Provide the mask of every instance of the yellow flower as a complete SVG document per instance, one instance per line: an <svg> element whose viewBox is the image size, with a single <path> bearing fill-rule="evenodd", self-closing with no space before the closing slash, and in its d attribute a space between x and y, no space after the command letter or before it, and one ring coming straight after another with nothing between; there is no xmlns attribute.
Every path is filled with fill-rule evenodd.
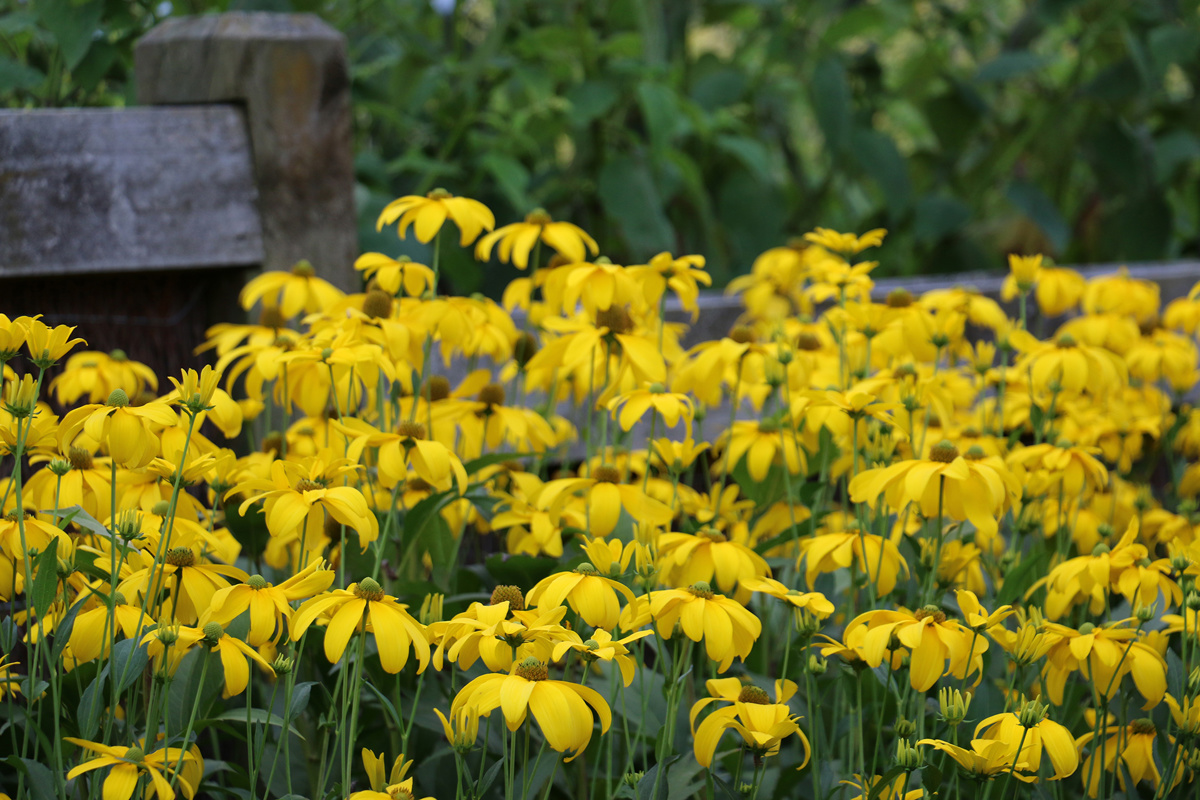
<svg viewBox="0 0 1200 800"><path fill-rule="evenodd" d="M106 657L117 637L115 631L119 632L129 639L138 638L143 628L138 627L146 620L141 607L126 603L123 595L118 592L113 611L112 627L107 628L108 605L101 603L90 609L78 613L70 632L69 644L77 663L86 663L98 657Z"/></svg>
<svg viewBox="0 0 1200 800"><path fill-rule="evenodd" d="M77 344L87 344L82 338L69 339L76 327L60 326L51 328L36 318L22 317L25 329L25 344L31 361L41 368L47 368L59 360Z"/></svg>
<svg viewBox="0 0 1200 800"><path fill-rule="evenodd" d="M383 755L377 755L367 748L363 748L361 755L371 789L354 792L347 800L414 800L415 796L412 789L413 779L405 777L414 763L410 760L406 760L404 754L400 754L394 761L389 772L386 768ZM422 800L434 800L430 796Z"/></svg>
<svg viewBox="0 0 1200 800"><path fill-rule="evenodd" d="M131 468L139 468L148 465L158 453L161 444L149 425L173 426L177 421L177 414L167 404L157 401L133 407L126 392L118 388L112 392L104 405L93 404L82 406L69 412L62 420L58 434L61 449L65 449L74 443L76 436L82 432L93 441L105 445L111 457L117 464Z"/></svg>
<svg viewBox="0 0 1200 800"><path fill-rule="evenodd" d="M168 378L176 388L175 395L169 400L184 406L193 413L198 413L213 408L210 404L217 389L221 376L221 372L206 364L198 374L194 369L183 370L181 381L172 377Z"/></svg>
<svg viewBox="0 0 1200 800"><path fill-rule="evenodd" d="M90 771L112 766L103 784L103 800L129 800L137 788L143 775L149 778L146 795L153 789L159 800L173 800L177 795L171 784L176 777L176 765L181 764L177 778L184 795L190 800L195 794L203 773L203 760L196 746L192 745L185 751L178 748L164 748L146 754L141 743L131 747L113 746L64 736L64 740L100 756L75 766L66 776L71 780Z"/></svg>
<svg viewBox="0 0 1200 800"><path fill-rule="evenodd" d="M1138 631L1128 626L1129 620L1122 620L1102 625L1086 622L1077 629L1054 623L1046 623L1047 630L1062 637L1047 650L1047 663L1043 671L1044 686L1048 697L1055 705L1062 705L1066 680L1072 672L1079 670L1084 678L1094 685L1101 696L1110 699L1116 696L1125 675L1132 675L1137 689L1146 700L1143 709L1150 709L1162 701L1166 691L1166 661L1160 653L1137 639Z"/></svg>
<svg viewBox="0 0 1200 800"><path fill-rule="evenodd" d="M614 661L621 672L624 684L627 688L632 683L638 663L631 655L627 645L637 640L650 636L653 632L649 630L642 630L620 639L615 639L610 632L598 628L583 642L562 641L555 644L552 653L553 661L559 661L569 651L573 650L580 654L586 662L605 661Z"/></svg>
<svg viewBox="0 0 1200 800"><path fill-rule="evenodd" d="M479 714L476 707L467 704L460 708L457 714L452 714L453 722L444 715L439 709L435 708L434 712L442 723L447 740L455 750L464 753L472 749L478 737L479 723Z"/></svg>
<svg viewBox="0 0 1200 800"><path fill-rule="evenodd" d="M694 731L694 752L697 762L705 768L710 768L717 745L726 730L734 730L742 736L744 746L753 753L756 759L778 754L783 739L793 734L799 737L805 755L797 770L803 769L808 763L811 755L810 744L797 723L799 717L791 715L789 707L785 704L767 702L764 691L762 697L746 702L738 701L731 707L719 710L708 716Z"/></svg>
<svg viewBox="0 0 1200 800"><path fill-rule="evenodd" d="M661 583L678 588L690 586L699 582L715 583L720 591L744 604L749 600L752 590L750 584L758 579L770 576L771 571L765 559L747 544L745 526L738 527L731 538L714 527L706 526L696 533L664 533L659 536L657 542Z"/></svg>
<svg viewBox="0 0 1200 800"><path fill-rule="evenodd" d="M1105 740L1093 748L1082 766L1082 779L1089 796L1095 798L1104 779L1104 771L1116 773L1121 791L1126 791L1126 771L1133 784L1148 780L1157 795L1162 776L1157 767L1154 754L1157 728L1151 720L1143 718L1124 726L1109 724ZM1095 730L1080 737L1076 742L1076 747L1081 749L1095 738ZM1171 789L1182 779L1182 773L1177 771ZM1176 741L1174 736L1167 736L1167 741L1172 744ZM1118 756L1122 768L1118 768Z"/></svg>
<svg viewBox="0 0 1200 800"><path fill-rule="evenodd" d="M1041 313L1048 317L1059 317L1078 304L1083 296L1087 283L1081 274L1068 268L1049 267L1043 265L1038 272L1036 289L1034 295ZM1019 290L1015 276L1010 273L1003 284L1001 298L1008 301L1017 297Z"/></svg>
<svg viewBox="0 0 1200 800"><path fill-rule="evenodd" d="M261 300L265 307L277 307L285 320L294 317L302 311L310 313L328 309L344 297L344 293L328 282L316 276L313 266L307 261L300 261L289 271L267 271L253 278L244 286L239 295L239 301L244 309L248 310Z"/></svg>
<svg viewBox="0 0 1200 800"><path fill-rule="evenodd" d="M100 403L116 389L122 389L132 398L138 398L147 387L155 391L158 386L158 380L152 369L146 365L129 359L123 351L115 350L110 354L93 351L87 351L73 354L67 361L63 372L51 382L51 387L61 405L70 405L86 394L88 403Z"/></svg>
<svg viewBox="0 0 1200 800"><path fill-rule="evenodd" d="M589 478L566 478L547 482L539 496L539 502L553 506L557 497L582 492L586 498L588 528L592 536L603 537L608 535L616 528L622 509L635 520L657 526L667 525L674 515L669 507L645 493L640 486L622 482L620 472L612 466L605 465L595 468Z"/></svg>
<svg viewBox="0 0 1200 800"><path fill-rule="evenodd" d="M312 623L321 618L327 619L323 650L330 663L337 663L342 657L353 633L371 631L374 635L382 666L390 674L396 674L406 666L411 648L419 663L418 673L423 672L430 660L429 643L423 626L406 612L407 606L386 595L377 582L369 577L344 590L338 589L309 599L295 611L291 627L291 639L297 642Z"/></svg>
<svg viewBox="0 0 1200 800"><path fill-rule="evenodd" d="M1046 717L1046 708L1036 701L1028 701L1019 711L996 714L982 720L977 724L974 739L1000 740L1010 748L1020 768L1027 766L1029 772L1038 773L1043 753L1049 757L1054 773L1050 780L1059 780L1068 777L1077 770L1079 762L1078 751L1070 732L1063 726Z"/></svg>
<svg viewBox="0 0 1200 800"><path fill-rule="evenodd" d="M675 292L683 309L691 312L693 324L699 317L698 298L700 284L711 287L712 277L704 271L705 259L699 255L688 255L675 258L667 251L654 256L647 265L632 266L628 268L642 285L647 304L652 307L658 306L667 287Z"/></svg>
<svg viewBox="0 0 1200 800"><path fill-rule="evenodd" d="M376 226L377 231L398 220L398 236L405 239L408 226L412 225L417 239L423 243L432 242L447 218L455 222L460 231L460 246L465 247L474 242L485 229L491 231L495 225L494 215L484 204L470 198L454 196L444 189L438 188L429 192L426 196L412 195L404 196L389 203L380 214Z"/></svg>
<svg viewBox="0 0 1200 800"><path fill-rule="evenodd" d="M571 571L553 574L542 580L531 589L526 598L528 602L539 609L548 610L562 605L564 601L590 626L610 629L616 626L620 612L619 594L631 603L635 599L632 591L623 584L600 573L592 563L584 562Z"/></svg>
<svg viewBox="0 0 1200 800"><path fill-rule="evenodd" d="M1020 484L1008 471L1001 472L980 460L963 458L952 443L944 441L930 449L930 458L902 461L887 467L866 470L855 477L848 485L853 502L865 502L874 509L882 498L893 511L900 512L911 503L918 504L921 515L933 519L941 513L957 520L970 520L985 537L993 536L998 528L997 519L1020 493Z"/></svg>
<svg viewBox="0 0 1200 800"><path fill-rule="evenodd" d="M850 641L859 627L866 627L866 636L862 638L861 656L872 667L880 666L886 654L894 657L893 637L904 647L911 651L910 680L913 688L921 692L928 691L943 674L951 674L962 681L973 672L982 669L982 653L988 649L987 641L974 635L973 631L954 620L947 619L946 614L935 606L926 606L913 613L904 609L867 611L856 618L847 626L846 639Z"/></svg>
<svg viewBox="0 0 1200 800"><path fill-rule="evenodd" d="M32 321L30 317L19 316L12 320L6 314L0 314L0 363L10 361L18 354L25 341L28 322Z"/></svg>
<svg viewBox="0 0 1200 800"><path fill-rule="evenodd" d="M516 731L531 712L550 747L558 752L573 752L565 761L570 761L585 750L592 736L595 719L599 717L602 735L608 731L612 718L610 709L602 696L590 688L565 681L548 679L547 664L534 657L529 657L516 664L510 674L489 674L478 677L463 687L454 700L451 711L452 718L467 706L474 707L481 716L486 716L497 708L502 708L508 731Z"/></svg>
<svg viewBox="0 0 1200 800"><path fill-rule="evenodd" d="M948 755L975 778L986 780L1008 772L1013 769L1013 759L1016 744L992 739L973 739L969 750L945 741L932 739L920 739L917 745L928 745ZM1013 771L1014 777L1026 782L1036 781L1036 776Z"/></svg>
<svg viewBox="0 0 1200 800"><path fill-rule="evenodd" d="M351 461L359 461L366 447L378 447L378 471L381 486L390 489L408 478L410 464L413 471L437 491L448 491L456 485L460 493L467 489L467 476L461 460L451 449L441 442L427 438L426 426L418 422L403 420L397 425L396 433L386 433L357 418L347 417L334 425L353 439L346 452Z"/></svg>
<svg viewBox="0 0 1200 800"><path fill-rule="evenodd" d="M1014 366L1020 373L1028 373L1034 390L1049 393L1063 391L1075 394L1085 392L1095 395L1121 388L1128 383L1128 371L1124 362L1110 350L1081 343L1069 334L1060 334L1054 341L1040 342L1027 335L1015 337L1018 348L1022 351Z"/></svg>
<svg viewBox="0 0 1200 800"><path fill-rule="evenodd" d="M1032 474L1026 485L1026 493L1034 495L1061 491L1068 497L1081 496L1085 490L1098 491L1108 484L1108 470L1091 454L1099 452L1099 448L1075 446L1063 439L1055 444L1046 443L1024 447L1011 453L1006 460L1009 464L1023 468Z"/></svg>
<svg viewBox="0 0 1200 800"><path fill-rule="evenodd" d="M681 418L685 421L686 435L690 438L694 407L692 401L687 395L678 393L668 393L661 383L650 384L647 389L638 389L615 396L607 402L607 407L624 431L628 431L651 409L662 418L668 427L675 427Z"/></svg>
<svg viewBox="0 0 1200 800"><path fill-rule="evenodd" d="M435 287L435 275L428 266L414 262L407 256L403 255L395 259L381 253L371 252L359 256L355 263L355 269L362 272L367 279L376 281L382 290L392 295L397 295L402 287L406 295L413 297L423 297L426 291Z"/></svg>
<svg viewBox="0 0 1200 800"><path fill-rule="evenodd" d="M881 246L883 239L887 232L885 229L873 229L860 236L850 233L840 233L830 229L818 227L814 231L804 235L805 240L831 251L847 255L856 255L866 248Z"/></svg>
<svg viewBox="0 0 1200 800"><path fill-rule="evenodd" d="M1008 261L1011 276L1016 283L1018 291L1025 294L1032 289L1037 282L1041 272L1043 256L1038 254L1030 256L1023 256L1015 254L1009 254Z"/></svg>
<svg viewBox="0 0 1200 800"><path fill-rule="evenodd" d="M495 230L481 238L476 246L475 255L479 261L488 261L494 246L499 242L498 255L502 262L511 263L519 269L527 269L530 253L538 239L554 249L569 263L584 262L588 249L594 256L600 250L594 239L579 227L569 222L554 222L544 210L537 209L526 216L525 222L510 224Z"/></svg>
<svg viewBox="0 0 1200 800"><path fill-rule="evenodd" d="M748 656L762 630L762 624L756 616L734 600L712 592L708 583L700 582L686 589L675 589L652 592L650 596L650 612L663 639L671 638L676 622L680 623L684 635L693 642L704 642L707 656L718 665L718 672L724 672L732 663L735 656L743 660Z"/></svg>
<svg viewBox="0 0 1200 800"><path fill-rule="evenodd" d="M909 568L894 542L878 535L862 533L857 530L824 534L801 540L800 545L801 553L797 560L797 567L801 560L806 560L806 582L812 587L818 575L849 567L854 564L876 584L877 595L888 595L895 587L899 574L909 575Z"/></svg>
<svg viewBox="0 0 1200 800"><path fill-rule="evenodd" d="M323 560L317 559L299 572L276 585L272 585L259 575L251 575L246 582L219 589L212 595L211 603L200 622L214 621L226 626L244 612L248 614L249 628L245 638L249 646L258 647L270 641L277 641L284 633L283 622L291 618L293 612L290 603L302 599L306 600L328 588L335 576L334 571L327 568Z"/></svg>

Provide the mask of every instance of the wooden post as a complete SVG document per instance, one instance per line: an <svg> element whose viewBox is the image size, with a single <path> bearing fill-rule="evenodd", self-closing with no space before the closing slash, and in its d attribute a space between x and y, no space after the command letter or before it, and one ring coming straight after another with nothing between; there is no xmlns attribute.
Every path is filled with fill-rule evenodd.
<svg viewBox="0 0 1200 800"><path fill-rule="evenodd" d="M320 276L348 291L360 286L352 266L357 253L349 75L344 37L315 16L260 13L226 13L220 15L171 19L147 33L135 47L135 72L140 103L150 105L236 102L245 106L262 228L264 270L288 269L303 258L311 261Z"/></svg>

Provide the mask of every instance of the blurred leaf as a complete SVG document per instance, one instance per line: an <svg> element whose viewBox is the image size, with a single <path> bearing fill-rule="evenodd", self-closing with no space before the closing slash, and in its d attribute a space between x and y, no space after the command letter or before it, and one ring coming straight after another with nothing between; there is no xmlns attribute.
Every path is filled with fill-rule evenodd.
<svg viewBox="0 0 1200 800"><path fill-rule="evenodd" d="M643 161L627 156L618 156L604 164L600 171L597 188L600 199L606 212L616 223L634 258L646 258L655 253L673 249L674 236L670 222L663 212L662 202L657 189Z"/></svg>
<svg viewBox="0 0 1200 800"><path fill-rule="evenodd" d="M1173 216L1169 205L1161 193L1152 192L1129 198L1120 209L1107 218L1102 229L1102 237L1105 249L1112 254L1113 260L1130 261L1150 261L1163 259L1166 255L1168 243L1172 232Z"/></svg>
<svg viewBox="0 0 1200 800"><path fill-rule="evenodd" d="M723 67L708 72L695 79L690 90L690 97L702 109L711 112L739 101L747 88L748 80L743 72L733 67Z"/></svg>
<svg viewBox="0 0 1200 800"><path fill-rule="evenodd" d="M45 79L45 75L38 69L22 64L11 59L6 56L0 55L0 93L4 93L19 89L29 90L39 87Z"/></svg>
<svg viewBox="0 0 1200 800"><path fill-rule="evenodd" d="M15 770L22 772L28 780L28 788L30 800L53 800L58 797L58 793L54 776L48 767L33 758L22 758L16 755L10 755L2 761Z"/></svg>
<svg viewBox="0 0 1200 800"><path fill-rule="evenodd" d="M479 162L491 175L512 206L519 210L532 210L533 204L526 193L530 178L529 171L519 162L510 156L497 152L486 153Z"/></svg>
<svg viewBox="0 0 1200 800"><path fill-rule="evenodd" d="M506 556L499 553L487 558L485 564L487 573L499 584L516 585L526 592L539 581L559 568L557 559L519 555Z"/></svg>
<svg viewBox="0 0 1200 800"><path fill-rule="evenodd" d="M1179 166L1192 162L1200 161L1200 137L1186 130L1171 130L1155 141L1154 155L1156 182L1163 183L1169 181L1175 171Z"/></svg>
<svg viewBox="0 0 1200 800"><path fill-rule="evenodd" d="M716 142L718 149L730 154L739 160L759 180L765 182L773 182L770 153L766 147L760 141L742 136L722 135L717 137Z"/></svg>
<svg viewBox="0 0 1200 800"><path fill-rule="evenodd" d="M912 189L905 160L890 137L883 133L867 129L856 129L850 137L852 155L870 178L878 184L884 195L890 217L894 220L900 217L910 204Z"/></svg>
<svg viewBox="0 0 1200 800"><path fill-rule="evenodd" d="M87 53L74 70L73 77L81 90L86 92L91 91L103 80L110 69L117 60L118 52L117 48L105 41L101 40L94 43Z"/></svg>
<svg viewBox="0 0 1200 800"><path fill-rule="evenodd" d="M1172 24L1158 27L1150 31L1147 38L1147 47L1156 75L1160 80L1172 64L1184 65L1193 60L1200 49L1200 32L1194 27Z"/></svg>
<svg viewBox="0 0 1200 800"><path fill-rule="evenodd" d="M646 125L650 143L655 150L663 151L677 134L684 119L680 112L677 95L670 87L654 82L641 82L637 88L637 96L642 115Z"/></svg>
<svg viewBox="0 0 1200 800"><path fill-rule="evenodd" d="M974 80L978 82L1003 81L1024 75L1038 70L1050 62L1047 57L1024 51L1004 52L993 60L982 65L975 74Z"/></svg>
<svg viewBox="0 0 1200 800"><path fill-rule="evenodd" d="M966 204L955 198L944 196L927 195L920 198L915 205L914 210L913 235L918 242L928 244L935 243L941 239L961 229L970 218L971 210Z"/></svg>
<svg viewBox="0 0 1200 800"><path fill-rule="evenodd" d="M888 16L885 9L878 5L869 5L863 4L845 11L826 30L822 38L822 44L828 47L832 47L847 39L862 36L878 29L888 22Z"/></svg>
<svg viewBox="0 0 1200 800"><path fill-rule="evenodd" d="M103 0L87 0L81 4L68 0L40 0L36 7L41 25L52 34L59 45L67 70L74 70L89 50L99 26L104 6Z"/></svg>
<svg viewBox="0 0 1200 800"><path fill-rule="evenodd" d="M1044 232L1054 246L1057 252L1062 252L1066 247L1070 238L1070 228L1053 203L1037 186L1025 181L1013 181L1009 186L1006 194L1009 200Z"/></svg>
<svg viewBox="0 0 1200 800"><path fill-rule="evenodd" d="M57 571L57 550L59 542L58 538L51 538L45 550L38 554L35 561L33 582L31 596L34 613L38 619L42 619L57 597L58 578Z"/></svg>
<svg viewBox="0 0 1200 800"><path fill-rule="evenodd" d="M844 67L836 56L827 56L818 63L813 73L811 85L811 96L813 108L827 145L830 150L840 150L846 147L851 125L852 101Z"/></svg>
<svg viewBox="0 0 1200 800"><path fill-rule="evenodd" d="M615 85L609 81L602 79L581 82L565 94L570 104L570 119L575 126L582 127L605 114L616 104L620 96L619 92Z"/></svg>

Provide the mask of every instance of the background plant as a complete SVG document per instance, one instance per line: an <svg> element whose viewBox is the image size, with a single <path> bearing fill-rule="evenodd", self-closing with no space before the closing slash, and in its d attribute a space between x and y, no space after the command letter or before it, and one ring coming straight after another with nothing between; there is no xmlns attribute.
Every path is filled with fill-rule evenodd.
<svg viewBox="0 0 1200 800"><path fill-rule="evenodd" d="M165 2L109 0L23 0L0 18L0 103L11 106L110 105L130 102L131 46L138 36L166 14L262 8L317 12L348 35L353 69L363 250L385 249L373 225L381 204L398 195L442 186L483 200L507 221L539 207L590 230L613 261L637 264L660 250L705 253L717 286L747 269L754 255L820 223L842 229L889 228L883 270L906 273L999 268L1006 252L1044 252L1063 262L1146 260L1195 256L1200 245L1200 114L1193 79L1200 71L1198 2L1072 0L998 3L814 0L800 2L620 1L551 3L534 0L443 2L272 0ZM457 291L496 294L510 276L451 253L443 265Z"/></svg>

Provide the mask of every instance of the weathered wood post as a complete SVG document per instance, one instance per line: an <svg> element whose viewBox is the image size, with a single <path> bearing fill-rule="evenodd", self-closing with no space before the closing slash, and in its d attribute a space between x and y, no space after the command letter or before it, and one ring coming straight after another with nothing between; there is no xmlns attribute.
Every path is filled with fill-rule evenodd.
<svg viewBox="0 0 1200 800"><path fill-rule="evenodd" d="M170 20L152 31L136 47L136 75L143 108L0 111L0 314L44 314L48 323L77 325L93 350L120 348L154 368L161 379L199 361L191 355L208 325L240 318L236 295L251 270L289 268L302 258L311 261L321 276L349 291L359 285L352 266L357 251L348 70L344 37L314 16L234 13Z"/></svg>
<svg viewBox="0 0 1200 800"><path fill-rule="evenodd" d="M301 259L310 260L324 278L348 290L354 282L353 262L357 254L349 72L344 37L313 14L287 15L267 13L228 13L220 15L171 19L149 32L135 47L135 67L139 101L147 105L237 102L245 107L262 229L264 269L287 269Z"/></svg>

